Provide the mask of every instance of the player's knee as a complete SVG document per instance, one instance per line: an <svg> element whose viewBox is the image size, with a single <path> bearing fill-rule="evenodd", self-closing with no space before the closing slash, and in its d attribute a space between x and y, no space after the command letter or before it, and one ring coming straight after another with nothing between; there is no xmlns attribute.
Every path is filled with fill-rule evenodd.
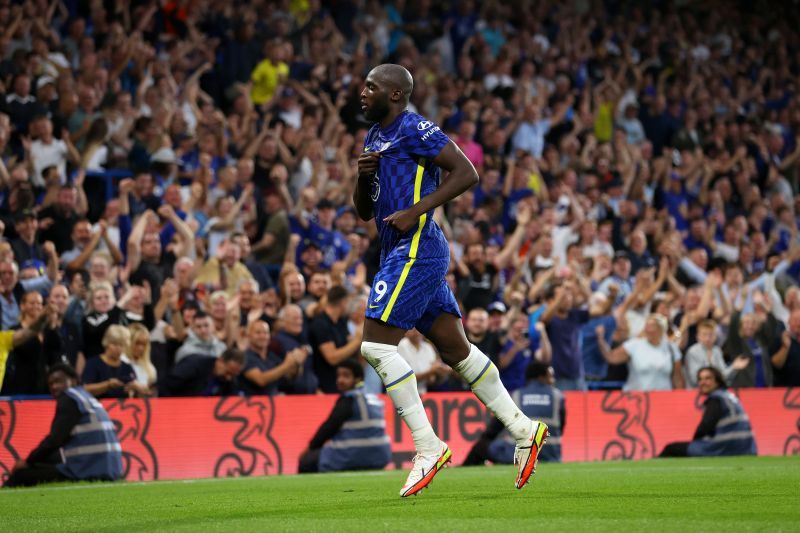
<svg viewBox="0 0 800 533"><path fill-rule="evenodd" d="M380 366L383 362L397 354L397 347L392 345L364 341L361 346L361 353L364 358L371 366L376 367Z"/></svg>

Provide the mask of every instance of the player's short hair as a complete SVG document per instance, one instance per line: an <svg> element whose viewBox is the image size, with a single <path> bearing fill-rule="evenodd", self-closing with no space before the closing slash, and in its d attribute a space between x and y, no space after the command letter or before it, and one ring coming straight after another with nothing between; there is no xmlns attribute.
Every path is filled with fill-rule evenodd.
<svg viewBox="0 0 800 533"><path fill-rule="evenodd" d="M720 370L714 367L710 366L706 366L701 368L697 372L697 380L699 380L700 373L706 371L710 372L713 376L715 381L718 388L722 389L726 389L727 385L725 379Z"/></svg>
<svg viewBox="0 0 800 533"><path fill-rule="evenodd" d="M547 376L549 372L550 365L549 365L540 361L533 360L528 366L526 370L526 379L529 380L538 379L538 378Z"/></svg>
<svg viewBox="0 0 800 533"><path fill-rule="evenodd" d="M343 361L337 365L337 368L343 368L351 371L356 381L364 380L364 370L360 363L355 359L351 358Z"/></svg>

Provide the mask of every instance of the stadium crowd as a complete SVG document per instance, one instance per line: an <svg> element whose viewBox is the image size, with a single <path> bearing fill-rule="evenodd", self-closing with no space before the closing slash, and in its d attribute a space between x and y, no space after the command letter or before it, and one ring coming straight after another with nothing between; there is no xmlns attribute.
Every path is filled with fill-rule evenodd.
<svg viewBox="0 0 800 533"><path fill-rule="evenodd" d="M336 365L359 354L365 307L380 254L374 222L358 221L351 202L356 163L367 130L359 100L365 74L380 62L400 63L414 74L413 108L438 125L459 145L482 177L479 185L435 213L451 244L450 284L461 305L468 338L494 360L509 391L524 387L530 361L552 363L560 390L611 387L645 391L695 386L697 369L714 365L734 387L800 386L800 242L798 238L800 139L800 37L797 11L782 2L760 11L756 4L597 2L353 1L87 0L0 0L0 330L27 328L46 314L46 327L37 337L10 349L0 395L46 394L47 367L66 362L76 367L88 391L97 396L336 393ZM412 331L400 346L425 391L467 389L420 335ZM367 389L380 392L381 382L366 364Z"/></svg>

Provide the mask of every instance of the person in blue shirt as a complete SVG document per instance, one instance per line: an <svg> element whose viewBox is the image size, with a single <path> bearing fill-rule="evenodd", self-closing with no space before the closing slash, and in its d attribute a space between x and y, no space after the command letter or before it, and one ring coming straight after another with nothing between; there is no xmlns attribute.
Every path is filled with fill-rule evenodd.
<svg viewBox="0 0 800 533"><path fill-rule="evenodd" d="M409 329L416 328L434 344L443 360L457 371L491 412L506 426L518 445L515 454L519 466L515 483L518 489L526 485L534 471L537 457L548 433L545 423L532 421L516 406L501 381L497 368L465 335L457 302L446 281L450 260L449 243L433 218L434 209L462 194L478 182L477 171L456 144L433 122L407 109L414 83L410 73L400 65L385 64L375 67L368 75L360 96L364 116L373 123L365 138L364 151L358 161L358 175L353 197L358 216L363 220L375 219L381 251L380 268L374 277L367 306L361 352L381 377L398 412L410 430L417 452L412 470L400 492L402 498L423 490L451 457L451 450L434 433L417 390L416 379L410 365L398 354L397 345ZM442 180L442 170L448 175Z"/></svg>

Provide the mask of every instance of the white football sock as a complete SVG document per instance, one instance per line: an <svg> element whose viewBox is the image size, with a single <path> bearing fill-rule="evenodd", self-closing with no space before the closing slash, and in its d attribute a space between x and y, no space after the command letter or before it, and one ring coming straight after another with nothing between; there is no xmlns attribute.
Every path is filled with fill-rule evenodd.
<svg viewBox="0 0 800 533"><path fill-rule="evenodd" d="M396 346L370 342L362 342L361 353L380 376L397 411L410 430L417 451L424 455L434 455L441 451L441 442L436 435L428 419L417 388L417 380L410 366L399 354Z"/></svg>
<svg viewBox="0 0 800 533"><path fill-rule="evenodd" d="M456 365L455 369L469 384L474 393L484 404L504 425L519 443L529 438L532 427L532 422L517 406L502 383L497 368L475 345L471 345L471 349L468 357Z"/></svg>

